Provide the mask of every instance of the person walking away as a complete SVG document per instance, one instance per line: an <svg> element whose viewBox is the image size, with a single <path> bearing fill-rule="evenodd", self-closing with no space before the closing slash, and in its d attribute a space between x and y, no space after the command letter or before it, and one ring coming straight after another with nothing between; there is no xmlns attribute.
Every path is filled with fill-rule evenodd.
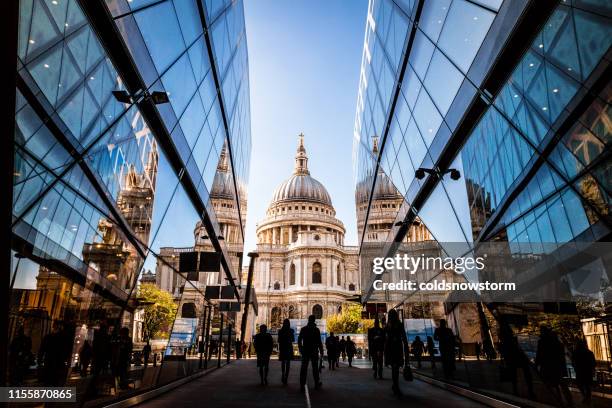
<svg viewBox="0 0 612 408"><path fill-rule="evenodd" d="M81 377L86 377L88 372L88 368L90 364L93 352L92 347L89 341L85 340L83 345L79 353L79 369Z"/></svg>
<svg viewBox="0 0 612 408"><path fill-rule="evenodd" d="M384 353L385 365L391 366L393 383L392 390L395 395L400 396L401 392L399 385L399 370L404 364L408 364L408 343L405 331L403 325L399 319L397 310L391 309L388 314L388 320L385 332L386 339Z"/></svg>
<svg viewBox="0 0 612 408"><path fill-rule="evenodd" d="M475 347L475 352L477 360L480 361L482 350L482 346L480 342L476 342Z"/></svg>
<svg viewBox="0 0 612 408"><path fill-rule="evenodd" d="M330 336L326 340L325 344L327 353L328 365L328 370L334 370L336 366L336 357L338 344L336 342L336 338L333 332L330 332Z"/></svg>
<svg viewBox="0 0 612 408"><path fill-rule="evenodd" d="M261 324L259 333L254 336L254 344L257 357L257 366L259 370L260 379L261 385L267 385L268 383L269 360L273 349L273 340L271 335L267 331L267 325Z"/></svg>
<svg viewBox="0 0 612 408"><path fill-rule="evenodd" d="M320 331L317 327L315 322L316 318L313 314L308 317L308 324L301 328L298 338L298 346L301 356L300 383L301 390L304 391L307 377L309 362L312 366L312 371L316 389L319 389L322 385L319 376L318 362L319 356L323 357L323 344L322 344Z"/></svg>
<svg viewBox="0 0 612 408"><path fill-rule="evenodd" d="M435 370L435 345L432 337L431 336L427 336L426 342L427 340L426 348L427 346L427 352L430 357L432 370Z"/></svg>
<svg viewBox="0 0 612 408"><path fill-rule="evenodd" d="M356 353L356 347L355 343L351 340L350 336L347 336L346 345L345 343L346 348L346 352L348 359L349 367L352 367L352 363L354 356Z"/></svg>
<svg viewBox="0 0 612 408"><path fill-rule="evenodd" d="M447 323L445 319L441 319L439 327L434 330L434 340L438 340L443 369L445 378L452 378L455 368L455 337L451 329L447 327Z"/></svg>
<svg viewBox="0 0 612 408"><path fill-rule="evenodd" d="M144 347L143 348L144 368L147 368L151 351L151 347L149 339L147 339L147 341Z"/></svg>
<svg viewBox="0 0 612 408"><path fill-rule="evenodd" d="M577 341L572 357L572 362L576 375L576 382L579 389L583 396L583 404L587 405L591 405L591 390L593 379L595 373L596 361L593 352L589 350L588 346L585 340L582 339Z"/></svg>
<svg viewBox="0 0 612 408"><path fill-rule="evenodd" d="M21 385L32 361L32 355L31 351L32 345L31 339L25 334L23 326L20 326L15 337L10 344L9 349L9 381L10 385L17 386Z"/></svg>
<svg viewBox="0 0 612 408"><path fill-rule="evenodd" d="M132 339L129 335L129 330L126 326L120 329L119 340L118 372L119 376L119 381L120 387L124 389L128 388L128 372L130 365L133 348L133 344Z"/></svg>
<svg viewBox="0 0 612 408"><path fill-rule="evenodd" d="M341 354L343 363L346 359L346 341L343 335L338 344L339 344L339 350Z"/></svg>
<svg viewBox="0 0 612 408"><path fill-rule="evenodd" d="M335 364L336 368L339 368L339 362L341 353L340 346L339 347L340 338L339 336L335 336L336 346L335 360Z"/></svg>
<svg viewBox="0 0 612 408"><path fill-rule="evenodd" d="M545 384L552 390L559 402L563 403L564 398L568 406L573 406L571 394L566 384L563 383L562 378L567 375L565 356L565 350L563 345L558 338L555 332L545 326L540 326L540 338L538 341L535 363Z"/></svg>
<svg viewBox="0 0 612 408"><path fill-rule="evenodd" d="M417 367L421 369L421 360L424 349L424 343L421 341L420 336L417 335L411 345L412 351L417 361Z"/></svg>
<svg viewBox="0 0 612 408"><path fill-rule="evenodd" d="M525 354L521 350L516 337L513 333L511 328L507 324L503 324L500 328L500 353L503 360L503 369L506 377L512 384L514 394L518 395L517 379L518 375L518 369L522 370L528 390L529 398L535 399L535 395L533 391L533 383L528 359Z"/></svg>
<svg viewBox="0 0 612 408"><path fill-rule="evenodd" d="M374 378L382 379L383 360L385 341L385 331L380 327L380 323L378 317L376 317L374 323L374 327L368 329L368 345L370 357L372 361L374 374Z"/></svg>
<svg viewBox="0 0 612 408"><path fill-rule="evenodd" d="M290 322L289 319L284 319L283 324L278 333L279 359L281 362L281 371L282 369L281 378L282 382L285 386L287 384L290 367L290 363L293 358L293 353L294 331L290 326Z"/></svg>

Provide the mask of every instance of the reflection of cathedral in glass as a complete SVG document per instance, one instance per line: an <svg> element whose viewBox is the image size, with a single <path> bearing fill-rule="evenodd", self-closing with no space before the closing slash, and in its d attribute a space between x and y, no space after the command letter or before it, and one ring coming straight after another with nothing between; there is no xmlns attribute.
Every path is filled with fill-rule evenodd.
<svg viewBox="0 0 612 408"><path fill-rule="evenodd" d="M257 249L259 256L256 261L254 278L259 308L257 324L266 323L277 329L284 318L303 319L313 314L322 319L336 313L348 298L357 294L359 290L358 263L356 248L344 245L345 228L342 222L335 217L335 211L328 192L322 184L310 175L303 135L300 135L293 174L275 190L265 218L257 227Z"/></svg>
<svg viewBox="0 0 612 408"><path fill-rule="evenodd" d="M241 223L236 202L233 177L226 146L224 145L219 155L219 160L211 189L209 206L213 208L219 227L221 236L227 247L230 255L231 267L234 271L239 271L241 254L243 249L243 239L241 231ZM202 221L198 221L193 230L194 238L194 247L177 248L173 247L162 247L156 267L156 280L158 287L172 293L177 299L181 295L180 290L184 287L184 279L174 271L179 269L179 261L180 253L193 251L206 252L215 252ZM222 277L223 273L213 272L206 272L198 274L198 283L202 290L208 285L226 284ZM240 210L243 226L245 221L247 207L246 200L246 194L240 191ZM182 303L189 301L189 296L182 295ZM195 289L186 285L184 290ZM239 185L239 190L245 188Z"/></svg>

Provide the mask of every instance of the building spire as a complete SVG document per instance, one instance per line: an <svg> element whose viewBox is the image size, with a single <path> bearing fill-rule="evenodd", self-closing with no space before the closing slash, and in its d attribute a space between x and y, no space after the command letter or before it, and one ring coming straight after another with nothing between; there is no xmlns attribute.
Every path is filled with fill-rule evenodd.
<svg viewBox="0 0 612 408"><path fill-rule="evenodd" d="M228 172L229 166L228 167L227 154L227 149L226 144L224 141L220 154L219 163L218 161L217 171L220 172Z"/></svg>
<svg viewBox="0 0 612 408"><path fill-rule="evenodd" d="M308 167L307 165L308 159L304 145L304 134L300 132L298 140L299 141L295 158L295 167L294 174L303 175L308 175L309 173Z"/></svg>
<svg viewBox="0 0 612 408"><path fill-rule="evenodd" d="M373 143L372 152L375 156L378 156L379 151L378 142L378 136L374 135L376 136L372 136Z"/></svg>

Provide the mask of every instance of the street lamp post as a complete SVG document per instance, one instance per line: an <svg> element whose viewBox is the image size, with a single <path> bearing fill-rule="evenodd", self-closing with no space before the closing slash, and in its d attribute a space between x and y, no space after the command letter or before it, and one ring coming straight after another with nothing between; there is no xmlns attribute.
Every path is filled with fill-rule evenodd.
<svg viewBox="0 0 612 408"><path fill-rule="evenodd" d="M246 327L248 318L248 311L250 302L252 286L254 266L255 260L258 256L258 253L254 252L250 252L247 254L250 258L249 269L248 271L245 297L244 310L242 317L241 323L241 327L240 348L244 344L245 340ZM242 352L242 349L240 349L240 357Z"/></svg>

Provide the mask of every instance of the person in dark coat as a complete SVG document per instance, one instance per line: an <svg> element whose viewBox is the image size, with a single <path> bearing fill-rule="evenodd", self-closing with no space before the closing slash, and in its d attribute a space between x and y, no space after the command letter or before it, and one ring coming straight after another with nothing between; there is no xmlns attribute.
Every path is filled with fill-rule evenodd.
<svg viewBox="0 0 612 408"><path fill-rule="evenodd" d="M342 357L343 363L346 359L346 341L343 335L342 337L338 343L339 347L339 351Z"/></svg>
<svg viewBox="0 0 612 408"><path fill-rule="evenodd" d="M435 345L432 337L431 336L427 336L426 342L427 352L429 356L430 357L432 370L435 370Z"/></svg>
<svg viewBox="0 0 612 408"><path fill-rule="evenodd" d="M86 377L88 372L88 368L90 364L92 355L93 353L92 348L89 341L85 340L83 345L79 353L79 369L81 377Z"/></svg>
<svg viewBox="0 0 612 408"><path fill-rule="evenodd" d="M378 317L376 317L374 323L374 327L368 329L368 345L370 357L372 361L374 374L374 378L382 379L383 365L383 359L385 343L385 330L380 327L380 323Z"/></svg>
<svg viewBox="0 0 612 408"><path fill-rule="evenodd" d="M441 319L439 327L434 330L434 340L438 340L441 359L445 378L451 378L455 370L455 352L456 338L451 329L447 327L447 323L445 319Z"/></svg>
<svg viewBox="0 0 612 408"><path fill-rule="evenodd" d="M260 332L254 336L254 343L257 356L257 366L259 370L261 385L267 385L268 381L267 379L269 368L269 362L273 347L273 340L271 335L267 331L267 326L263 323L260 327Z"/></svg>
<svg viewBox="0 0 612 408"><path fill-rule="evenodd" d="M333 332L331 332L329 337L326 338L325 344L327 353L328 365L328 370L334 370L336 366L336 358L338 351L338 345L336 341L336 337L335 337Z"/></svg>
<svg viewBox="0 0 612 408"><path fill-rule="evenodd" d="M576 382L583 396L583 403L586 405L590 405L591 401L591 390L594 374L595 376L596 360L594 354L589 349L586 341L581 339L576 344L572 357L572 362L576 375Z"/></svg>
<svg viewBox="0 0 612 408"><path fill-rule="evenodd" d="M525 383L528 389L529 398L534 399L535 395L533 391L533 383L528 358L519 346L518 339L514 335L511 328L506 324L501 324L499 337L500 341L500 351L503 361L503 368L508 379L512 384L514 394L518 396L518 369L522 370L525 379Z"/></svg>
<svg viewBox="0 0 612 408"><path fill-rule="evenodd" d="M399 318L397 310L391 309L388 313L388 320L385 332L386 339L384 353L385 365L391 366L393 383L392 390L395 395L401 395L401 391L399 387L399 370L404 364L408 364L409 355L408 354L408 343L405 331L402 323Z"/></svg>
<svg viewBox="0 0 612 408"><path fill-rule="evenodd" d="M417 367L421 369L421 358L425 347L423 342L421 341L420 336L417 335L411 345L412 351L417 361Z"/></svg>
<svg viewBox="0 0 612 408"><path fill-rule="evenodd" d="M346 345L346 352L348 359L349 367L352 367L352 363L354 356L356 353L356 347L355 343L351 340L350 336L347 336Z"/></svg>
<svg viewBox="0 0 612 408"><path fill-rule="evenodd" d="M308 319L308 324L301 328L298 338L298 346L302 358L300 374L300 382L301 390L304 391L305 387L309 363L312 364L313 375L316 389L320 388L322 384L319 378L318 360L319 356L323 357L323 344L322 344L320 331L316 325L316 318L314 315L310 315Z"/></svg>
<svg viewBox="0 0 612 408"><path fill-rule="evenodd" d="M147 342L143 348L144 367L147 368L148 365L151 352L151 346L149 341L147 338Z"/></svg>
<svg viewBox="0 0 612 408"><path fill-rule="evenodd" d="M31 354L32 345L31 338L26 335L22 326L18 329L17 334L11 342L9 348L9 381L10 385L18 386L21 385L32 361L32 352Z"/></svg>
<svg viewBox="0 0 612 408"><path fill-rule="evenodd" d="M293 358L293 353L294 331L290 326L290 322L289 319L285 319L281 328L278 333L279 357L280 362L281 360L282 378L282 383L286 385L289 373L290 367L290 363Z"/></svg>
<svg viewBox="0 0 612 408"><path fill-rule="evenodd" d="M569 406L573 405L571 394L566 384L562 382L563 377L567 375L565 356L565 349L555 332L545 326L540 326L541 333L537 348L535 364L539 371L542 379L553 392L559 401L565 399Z"/></svg>

